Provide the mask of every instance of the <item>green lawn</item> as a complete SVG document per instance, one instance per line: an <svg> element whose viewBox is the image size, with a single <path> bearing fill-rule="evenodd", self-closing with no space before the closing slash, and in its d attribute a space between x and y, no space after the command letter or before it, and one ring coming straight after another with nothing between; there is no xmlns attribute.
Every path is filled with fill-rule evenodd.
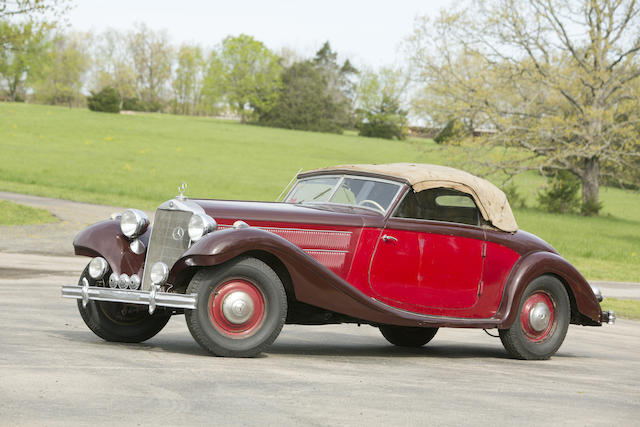
<svg viewBox="0 0 640 427"><path fill-rule="evenodd" d="M378 163L404 161L459 165L463 149L455 147L439 150L432 141L417 139L399 142L357 137L354 133L336 135L266 128L213 119L154 114L134 115L117 115L51 106L0 103L0 190L10 191L98 203L152 209L161 202L176 195L178 186L183 180L189 184L187 195L193 197L266 200L274 200L298 170L347 163ZM600 218L585 218L575 215L551 215L532 208L515 210L520 227L539 235L552 244L590 279L640 281L640 194L613 189L602 189L601 196L605 206ZM543 183L539 176L530 172L517 178L516 183L531 207L535 205L535 190Z"/></svg>
<svg viewBox="0 0 640 427"><path fill-rule="evenodd" d="M0 200L0 225L26 225L48 223L57 221L56 217L49 212L45 210L22 205L3 200Z"/></svg>

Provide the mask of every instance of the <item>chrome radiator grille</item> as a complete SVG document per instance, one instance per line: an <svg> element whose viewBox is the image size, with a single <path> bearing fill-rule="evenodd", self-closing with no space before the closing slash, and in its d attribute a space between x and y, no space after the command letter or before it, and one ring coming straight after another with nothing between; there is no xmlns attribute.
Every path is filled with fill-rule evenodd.
<svg viewBox="0 0 640 427"><path fill-rule="evenodd" d="M155 214L153 226L147 252L143 276L142 287L143 290L149 290L151 286L150 271L154 263L161 261L165 263L170 269L177 260L182 256L189 246L190 241L188 233L188 224L193 212L187 211L158 209Z"/></svg>

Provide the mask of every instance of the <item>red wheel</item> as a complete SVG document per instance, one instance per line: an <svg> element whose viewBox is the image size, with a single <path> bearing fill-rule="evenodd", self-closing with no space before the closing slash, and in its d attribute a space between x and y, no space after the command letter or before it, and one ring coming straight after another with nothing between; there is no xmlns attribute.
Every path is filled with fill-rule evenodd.
<svg viewBox="0 0 640 427"><path fill-rule="evenodd" d="M285 290L279 277L267 264L255 258L240 258L212 268L202 269L193 276L186 293L196 293L198 297L195 310L186 310L185 315L188 327L195 340L204 348L218 356L245 357L252 357L262 352L276 339L284 324L287 312L287 300Z"/></svg>
<svg viewBox="0 0 640 427"><path fill-rule="evenodd" d="M530 295L525 301L522 308L520 318L522 329L526 337L532 341L537 342L546 339L553 331L556 325L555 313L556 307L551 297L546 292L538 291Z"/></svg>
<svg viewBox="0 0 640 427"><path fill-rule="evenodd" d="M519 317L509 329L501 329L499 332L501 340L506 350L513 356L520 359L547 359L553 355L561 345L566 335L570 318L570 307L569 298L563 284L557 279L551 276L540 276L529 283L519 305Z"/></svg>
<svg viewBox="0 0 640 427"><path fill-rule="evenodd" d="M233 279L220 284L209 297L208 309L211 322L220 332L229 336L238 338L251 336L259 328L264 320L265 308L265 298L259 288L251 282L245 279Z"/></svg>

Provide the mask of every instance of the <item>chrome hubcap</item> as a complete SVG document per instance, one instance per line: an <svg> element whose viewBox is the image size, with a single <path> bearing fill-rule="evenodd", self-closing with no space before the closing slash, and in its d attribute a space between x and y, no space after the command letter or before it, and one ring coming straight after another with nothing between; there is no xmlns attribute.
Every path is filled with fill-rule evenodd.
<svg viewBox="0 0 640 427"><path fill-rule="evenodd" d="M223 314L230 323L237 324L242 324L250 319L254 311L254 303L251 297L246 292L240 291L235 291L226 296L222 305Z"/></svg>
<svg viewBox="0 0 640 427"><path fill-rule="evenodd" d="M534 331L539 332L545 330L548 326L550 320L551 314L549 307L543 302L537 302L532 308L529 314L529 322L531 327Z"/></svg>

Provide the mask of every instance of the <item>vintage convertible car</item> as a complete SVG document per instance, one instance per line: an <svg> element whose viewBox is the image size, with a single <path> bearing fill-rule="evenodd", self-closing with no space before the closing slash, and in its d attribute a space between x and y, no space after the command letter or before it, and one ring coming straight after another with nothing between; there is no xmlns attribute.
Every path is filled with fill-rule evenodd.
<svg viewBox="0 0 640 427"><path fill-rule="evenodd" d="M339 323L368 324L379 328L383 336L393 345L419 347L430 341L440 327L497 329L504 346L513 357L524 359L547 359L560 348L570 323L591 326L614 322L615 314L600 309L600 293L548 243L518 228L504 192L485 180L456 169L436 165L404 164L338 166L301 173L281 203L187 199L182 188L179 196L160 205L155 213L153 228L144 212L132 209L80 231L74 242L75 254L93 257L82 274L78 285L63 286L62 296L77 299L81 317L93 332L108 341L139 342L157 335L172 315L184 313L190 333L201 346L219 356L251 357L265 350L277 337L285 323L313 325Z"/></svg>

